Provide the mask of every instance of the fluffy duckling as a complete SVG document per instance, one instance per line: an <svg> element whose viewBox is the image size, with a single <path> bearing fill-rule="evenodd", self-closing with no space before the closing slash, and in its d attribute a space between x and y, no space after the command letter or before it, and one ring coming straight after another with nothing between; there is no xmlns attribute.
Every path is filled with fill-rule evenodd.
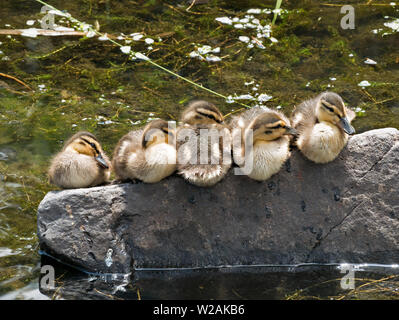
<svg viewBox="0 0 399 320"><path fill-rule="evenodd" d="M156 183L173 173L176 169L175 129L169 126L167 121L161 120L153 120L143 128L145 129L133 130L121 138L116 147L113 156L113 166L117 179L124 181L137 179L147 183Z"/></svg>
<svg viewBox="0 0 399 320"><path fill-rule="evenodd" d="M287 135L295 135L296 131L290 127L290 121L280 112L269 109L254 107L237 116L233 117L230 126L232 130L233 144L233 157L236 164L249 171L244 171L249 177L255 180L262 181L266 180L279 171L290 155L289 147L290 139ZM252 157L247 164L248 157ZM252 145L250 145L252 139Z"/></svg>
<svg viewBox="0 0 399 320"><path fill-rule="evenodd" d="M300 104L294 111L292 117L293 127L297 130L299 135L297 139L296 144L306 158L316 163L326 163L335 159L347 143L348 139L348 135L354 134L355 130L350 123L355 117L355 112L346 107L342 99L338 94L331 92L325 92L312 99L308 100Z"/></svg>
<svg viewBox="0 0 399 320"><path fill-rule="evenodd" d="M100 144L95 136L91 133L82 131L75 134L64 144L62 151L55 156L52 161L48 173L50 182L62 188L82 188L94 186L107 182L110 176L110 162L102 149Z"/></svg>
<svg viewBox="0 0 399 320"><path fill-rule="evenodd" d="M195 185L205 187L212 186L221 180L226 174L231 166L231 136L230 131L224 124L224 120L223 116L216 106L206 101L198 100L190 103L181 118L182 124L178 129L177 134L177 140L178 160L177 169L179 174L183 176L186 180Z"/></svg>

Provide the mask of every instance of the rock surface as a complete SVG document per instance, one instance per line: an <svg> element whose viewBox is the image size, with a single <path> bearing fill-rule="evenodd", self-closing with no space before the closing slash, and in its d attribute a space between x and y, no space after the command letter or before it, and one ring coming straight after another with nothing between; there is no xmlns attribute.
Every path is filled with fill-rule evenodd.
<svg viewBox="0 0 399 320"><path fill-rule="evenodd" d="M190 185L178 176L172 176L156 184L125 184L49 192L38 207L38 236L42 248L65 261L92 271L122 273L142 268L173 268L233 265L319 263L399 263L399 131L391 128L367 131L351 137L347 146L336 160L326 165L313 164L296 151L280 172L266 182L256 182L245 176L235 176L232 171L222 182L211 188L201 188Z"/></svg>

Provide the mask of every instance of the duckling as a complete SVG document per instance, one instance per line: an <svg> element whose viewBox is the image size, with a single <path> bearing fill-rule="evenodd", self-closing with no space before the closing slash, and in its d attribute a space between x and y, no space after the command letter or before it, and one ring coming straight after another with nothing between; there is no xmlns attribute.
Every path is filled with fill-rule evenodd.
<svg viewBox="0 0 399 320"><path fill-rule="evenodd" d="M120 139L115 149L113 156L113 166L117 179L124 181L137 179L147 183L156 183L173 173L176 169L175 129L170 127L167 121L161 120L154 120L149 123L142 129L131 131Z"/></svg>
<svg viewBox="0 0 399 320"><path fill-rule="evenodd" d="M296 144L306 158L316 163L327 163L334 160L339 154L346 144L348 140L348 135L354 134L355 130L350 122L355 118L355 112L346 107L342 99L338 94L331 92L323 92L315 98L306 101L300 104L293 112L292 119L293 127L298 131L299 135L296 141Z"/></svg>
<svg viewBox="0 0 399 320"><path fill-rule="evenodd" d="M94 135L88 132L81 131L77 133L65 142L63 149L52 160L48 173L50 182L64 189L73 188L82 188L94 186L102 184L108 181L110 176L110 162L97 139Z"/></svg>
<svg viewBox="0 0 399 320"><path fill-rule="evenodd" d="M211 186L222 180L231 166L231 134L229 129L224 123L224 118L218 108L211 103L202 100L198 100L190 103L182 114L181 119L182 125L178 128L177 135L178 164L177 165L178 174L182 175L186 180L195 185L205 187Z"/></svg>
<svg viewBox="0 0 399 320"><path fill-rule="evenodd" d="M279 171L290 155L289 147L290 141L289 135L296 135L296 130L290 127L290 121L281 113L267 108L254 107L237 116L233 117L230 126L232 130L233 146L233 158L236 164L242 168L246 168L250 171L244 173L254 180L261 181L266 180ZM250 164L246 161L250 155L252 157ZM251 148L248 148L248 144L252 142ZM249 155L244 153L249 151Z"/></svg>

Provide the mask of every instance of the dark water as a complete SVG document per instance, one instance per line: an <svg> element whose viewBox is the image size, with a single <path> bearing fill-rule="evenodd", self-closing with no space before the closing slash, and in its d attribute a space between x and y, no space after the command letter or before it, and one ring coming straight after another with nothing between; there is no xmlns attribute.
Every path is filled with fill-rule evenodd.
<svg viewBox="0 0 399 320"><path fill-rule="evenodd" d="M365 279L386 279L362 292L341 291L339 284L342 274L333 266L296 270L281 269L244 270L215 270L204 272L143 272L114 294L115 284L98 279L89 280L87 275L58 267L63 285L57 292L39 292L40 259L36 234L36 208L46 192L55 188L47 183L46 170L51 156L58 151L66 138L80 130L89 130L98 136L109 155L119 138L133 127L140 127L153 117L176 120L187 102L195 97L213 101L226 115L243 107L190 85L142 60L132 61L115 45L107 41L73 36L32 38L12 35L0 35L0 73L12 76L28 85L32 90L5 76L0 76L0 298L21 299L58 297L67 298L138 298L138 291L141 298L272 298L276 299L297 298L397 298L395 269L384 268L356 273ZM237 100L251 106L259 104L281 109L288 115L295 104L324 90L335 90L358 113L354 125L358 132L384 127L399 127L399 35L398 31L399 3L395 6L389 1L372 2L367 6L365 1L283 1L282 12L271 32L273 39L258 37L257 32L242 22L244 29L217 22L216 18L225 17L245 19L248 9L273 9L276 1L211 1L188 8L187 1L130 1L86 0L62 1L57 0L50 3L80 20L94 25L97 20L101 31L109 33L118 41L178 74L226 96L251 95L255 99ZM33 0L2 0L0 8L0 29L40 28L41 4ZM342 4L352 4L356 10L355 30L343 30L340 26L340 8ZM188 57L191 52L203 52L205 44L218 51L202 55L206 59L222 59L215 62ZM127 43L116 38L122 33L128 35L140 32L144 35L140 40ZM272 13L251 14L264 26L271 22ZM262 40L263 50L257 42L251 48L238 37L253 37ZM69 21L56 18L58 24L68 27ZM367 57L378 64L365 64ZM366 80L369 86L358 86Z"/></svg>

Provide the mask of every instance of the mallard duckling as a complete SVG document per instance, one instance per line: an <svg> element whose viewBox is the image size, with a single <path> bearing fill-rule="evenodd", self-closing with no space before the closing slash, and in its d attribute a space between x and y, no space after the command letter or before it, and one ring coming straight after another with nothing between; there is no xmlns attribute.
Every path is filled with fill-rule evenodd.
<svg viewBox="0 0 399 320"><path fill-rule="evenodd" d="M255 180L262 181L266 180L279 171L290 155L289 147L290 139L287 135L295 135L296 131L290 127L290 121L280 112L269 109L265 109L258 107L254 107L237 116L233 117L230 126L232 131L233 143L233 158L236 164L245 169L244 174Z"/></svg>
<svg viewBox="0 0 399 320"><path fill-rule="evenodd" d="M177 166L178 174L182 175L186 180L195 185L205 187L214 185L222 179L226 174L231 166L231 136L230 131L224 124L224 120L223 116L216 106L206 101L201 100L190 103L182 115L181 119L182 125L178 128L177 137L178 162ZM183 140L188 137L188 141Z"/></svg>
<svg viewBox="0 0 399 320"><path fill-rule="evenodd" d="M94 186L107 182L110 176L110 161L103 151L101 146L96 137L92 133L82 131L75 134L69 140L65 142L63 149L52 160L48 173L50 182L62 188L82 188Z"/></svg>
<svg viewBox="0 0 399 320"><path fill-rule="evenodd" d="M308 100L300 104L294 111L292 117L293 126L299 133L296 144L306 158L316 163L326 163L335 159L347 143L348 139L348 135L354 134L355 130L350 123L355 117L355 112L346 107L342 99L338 94L331 92L325 92L312 99Z"/></svg>
<svg viewBox="0 0 399 320"><path fill-rule="evenodd" d="M176 150L174 145L175 141L175 135L174 128L170 127L167 121L161 120L153 120L143 128L145 129L133 130L121 138L116 147L113 156L113 166L117 179L122 181L138 179L146 183L156 183L173 173L176 169Z"/></svg>

